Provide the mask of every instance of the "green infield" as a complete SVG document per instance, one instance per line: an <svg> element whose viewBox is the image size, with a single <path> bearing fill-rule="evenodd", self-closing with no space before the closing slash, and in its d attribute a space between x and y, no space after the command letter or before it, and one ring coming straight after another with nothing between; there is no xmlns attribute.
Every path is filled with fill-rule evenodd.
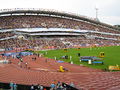
<svg viewBox="0 0 120 90"><path fill-rule="evenodd" d="M67 49L67 51L63 49L61 50L53 50L43 51L39 51L39 52L44 54L44 56L50 58L55 59L55 56L57 60L61 60L66 62L70 62L70 56L72 57L71 60L72 60L74 64L78 64L78 65L82 64L86 66L93 67L91 68L103 69L107 69L109 65L113 65L113 66L117 64L118 65L120 65L120 46L113 46L109 47L101 47L87 48L75 49L77 48L71 49ZM99 56L100 52L104 52L105 53L105 57L103 58L102 59L103 63L104 61L104 65L97 64L93 65L88 65L88 63L86 62L80 62L80 57L79 58L78 54L79 52L81 57L82 56ZM68 57L68 59L63 59L60 57L65 56L67 55Z"/></svg>

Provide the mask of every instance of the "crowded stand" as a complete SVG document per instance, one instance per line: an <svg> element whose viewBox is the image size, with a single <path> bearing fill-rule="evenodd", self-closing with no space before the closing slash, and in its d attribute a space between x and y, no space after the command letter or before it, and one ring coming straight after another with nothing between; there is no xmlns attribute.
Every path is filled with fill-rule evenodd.
<svg viewBox="0 0 120 90"><path fill-rule="evenodd" d="M116 30L112 30L108 28L103 27L98 25L93 25L93 24L82 21L78 21L67 19L53 17L43 16L34 16L26 15L24 16L6 16L0 17L0 21L3 23L0 23L0 28L3 29L9 29L24 28L37 28L35 27L42 28L67 28L76 29L87 30L91 30L105 32L120 34L120 32Z"/></svg>
<svg viewBox="0 0 120 90"><path fill-rule="evenodd" d="M13 32L0 32L0 39L5 39L3 38L11 37L15 35Z"/></svg>
<svg viewBox="0 0 120 90"><path fill-rule="evenodd" d="M7 32L2 32L4 33L0 33L0 38L3 38L13 36L14 34L10 32L11 33Z"/></svg>
<svg viewBox="0 0 120 90"><path fill-rule="evenodd" d="M7 37L12 36L15 34L20 34L27 35L31 37L32 36L34 37L35 35L40 36L47 36L60 35L64 36L68 35L81 36L81 34L84 32L84 35L88 37L87 38L92 36L93 38L97 37L102 37L100 39L105 39L103 38L104 36L106 40L108 38L115 40L118 40L119 42L120 35L120 31L119 31L115 28L111 28L101 24L96 24L96 23L87 21L74 18L71 19L71 17L69 18L68 16L67 18L63 16L59 17L55 16L55 15L53 16L49 15L49 11L48 14L48 15L40 14L34 15L34 14L32 15L33 12L32 11L28 13L29 12L23 12L26 14L20 15L15 15L17 14L17 10L16 9L16 13L12 14L12 9L11 12L9 10L10 15L5 16L4 13L0 18L1 24L0 22L0 27L1 31L4 31L3 33L1 32L0 31L1 35L2 33L1 38L3 37L3 38L7 36ZM9 32L11 33L6 32L6 33L4 32L12 29L12 30L13 33ZM37 27L38 29L37 33L36 31L35 33ZM22 10L21 13L23 13ZM32 32L29 31L32 30ZM68 30L71 29L73 30ZM96 22L98 23L100 22ZM39 34L38 32L39 30ZM81 33L79 32L83 32ZM39 14L39 11L38 12Z"/></svg>
<svg viewBox="0 0 120 90"><path fill-rule="evenodd" d="M70 37L58 38L60 37L54 38L37 38L39 37L35 38L36 37L32 38L29 38L25 40L21 39L16 39L2 40L0 43L0 47L3 48L27 48L25 49L30 48L39 50L50 49L57 49L68 48L83 47L98 46L111 46L120 45L120 42L115 40L111 40L101 39L97 38L99 39L87 39L83 36L78 39L78 37Z"/></svg>

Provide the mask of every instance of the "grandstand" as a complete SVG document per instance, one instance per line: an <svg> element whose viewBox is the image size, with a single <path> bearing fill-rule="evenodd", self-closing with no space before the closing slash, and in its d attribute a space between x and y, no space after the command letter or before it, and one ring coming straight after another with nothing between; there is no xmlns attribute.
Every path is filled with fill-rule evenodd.
<svg viewBox="0 0 120 90"><path fill-rule="evenodd" d="M2 43L6 42L4 41L9 39L10 41L14 38L15 40L17 36L23 36L27 39L32 39L32 42L37 42L36 46L35 44L34 47L40 45L39 40L37 41L37 37L44 39L41 37L52 37L52 39L49 39L49 41L45 39L44 42L45 45L44 46L49 43L53 42L53 39L56 39L57 36L57 41L59 41L59 44L61 43L63 44L62 46L68 47L69 46L65 46L64 43L65 41L66 43L68 42L71 44L69 45L73 45L74 42L69 42L69 37L70 39L74 38L71 41L74 41L75 36L76 37L80 39L80 38L82 39L78 41L81 43L85 43L90 41L92 41L95 39L96 42L93 44L98 44L99 40L103 40L101 42L103 43L107 41L105 40L109 40L112 43L110 44L117 43L115 44L119 43L120 39L120 34L119 29L113 26L88 18L85 17L72 14L54 11L41 10L37 9L38 10L32 9L18 9L8 10L4 9L6 10L1 10L0 15L0 22L1 20L0 27L1 31L0 33L5 34L4 37L1 37ZM52 44L52 46L53 46L57 48L61 45L56 45ZM8 43L9 46L5 46L7 47L11 47ZM3 46L1 43L1 49ZM85 41L85 42L83 40L84 37ZM31 44L29 43L25 42L28 44ZM64 38L68 37L67 38L67 39ZM76 45L78 44L76 43L75 43ZM72 38L70 38L71 36ZM24 46L23 44L22 46ZM51 45L49 46L51 47ZM15 45L14 46L15 48Z"/></svg>
<svg viewBox="0 0 120 90"><path fill-rule="evenodd" d="M111 25L106 24L102 22L87 17L69 13L65 12L60 12L51 10L35 9L3 9L5 10L0 10L0 48L2 51L1 53L14 52L18 52L23 51L27 49L37 50L41 50L71 48L81 47L100 46L113 46L120 45L120 29ZM24 63L28 63L29 69L24 68L20 68L25 66L26 65L22 64L24 66L19 66L19 60L16 58L10 57L6 59L13 61L12 62L12 64L2 65L0 65L0 71L1 69L0 76L1 74L0 81L1 82L3 82L8 83L12 81L15 83L20 84L30 85L34 84L38 84L38 83L45 86L50 86L50 84L54 81L58 81L63 82L69 84L70 82L74 82L76 86L76 88L80 89L80 88L89 90L89 89L93 90L98 90L98 88L102 90L109 89L111 88L111 90L120 89L120 87L117 87L119 83L119 81L117 73L114 73L104 72L101 70L96 70L86 67L79 66L77 65L73 65L66 63L59 64L54 60L48 59L48 63L46 63L46 58L44 57L40 57L34 56L36 55L30 55L32 56L27 56L23 57ZM64 72L66 73L57 72L58 66L59 66L62 65L70 69L71 72ZM32 57L37 57L37 61L32 61ZM117 82L116 84L112 79L111 80L112 76ZM6 58L1 56L1 59ZM98 77L102 77L99 80ZM106 83L109 82L109 84ZM103 76L105 75L106 77Z"/></svg>

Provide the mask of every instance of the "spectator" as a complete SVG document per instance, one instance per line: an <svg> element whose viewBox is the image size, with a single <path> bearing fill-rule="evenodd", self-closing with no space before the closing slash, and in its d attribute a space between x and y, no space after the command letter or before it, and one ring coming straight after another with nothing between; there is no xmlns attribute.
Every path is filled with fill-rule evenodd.
<svg viewBox="0 0 120 90"><path fill-rule="evenodd" d="M17 90L17 86L15 82L14 85L14 90Z"/></svg>
<svg viewBox="0 0 120 90"><path fill-rule="evenodd" d="M14 90L14 83L12 82L10 82L10 90Z"/></svg>
<svg viewBox="0 0 120 90"><path fill-rule="evenodd" d="M75 87L74 83L72 81L70 84L71 87Z"/></svg>
<svg viewBox="0 0 120 90"><path fill-rule="evenodd" d="M55 90L56 85L53 83L49 86L51 87L50 90Z"/></svg>
<svg viewBox="0 0 120 90"><path fill-rule="evenodd" d="M33 90L35 89L34 85L32 84L30 89Z"/></svg>

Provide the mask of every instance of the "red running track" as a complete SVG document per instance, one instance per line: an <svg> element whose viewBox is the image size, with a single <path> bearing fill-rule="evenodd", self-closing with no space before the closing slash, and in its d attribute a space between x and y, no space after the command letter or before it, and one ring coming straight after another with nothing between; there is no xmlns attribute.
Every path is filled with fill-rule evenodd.
<svg viewBox="0 0 120 90"><path fill-rule="evenodd" d="M47 63L45 57L38 57L34 55L30 56L27 56L23 57L23 61L20 65L19 63L18 65L19 61L18 59L9 58L8 60L10 60L13 62L10 64L0 64L0 82L8 82L6 83L13 82L19 84L24 84L29 85L34 84L38 84L46 86L50 86L51 83L57 83L58 81L67 83L68 84L72 82L74 83L77 88L81 88L84 90L119 90L120 88L120 72L104 72L100 70L88 68L88 67L81 66L67 63L59 63L55 60L51 59L47 59ZM59 66L62 66L68 69L68 72L58 72ZM33 60L34 57L36 57L36 60ZM27 68L25 64L25 63L27 63Z"/></svg>

